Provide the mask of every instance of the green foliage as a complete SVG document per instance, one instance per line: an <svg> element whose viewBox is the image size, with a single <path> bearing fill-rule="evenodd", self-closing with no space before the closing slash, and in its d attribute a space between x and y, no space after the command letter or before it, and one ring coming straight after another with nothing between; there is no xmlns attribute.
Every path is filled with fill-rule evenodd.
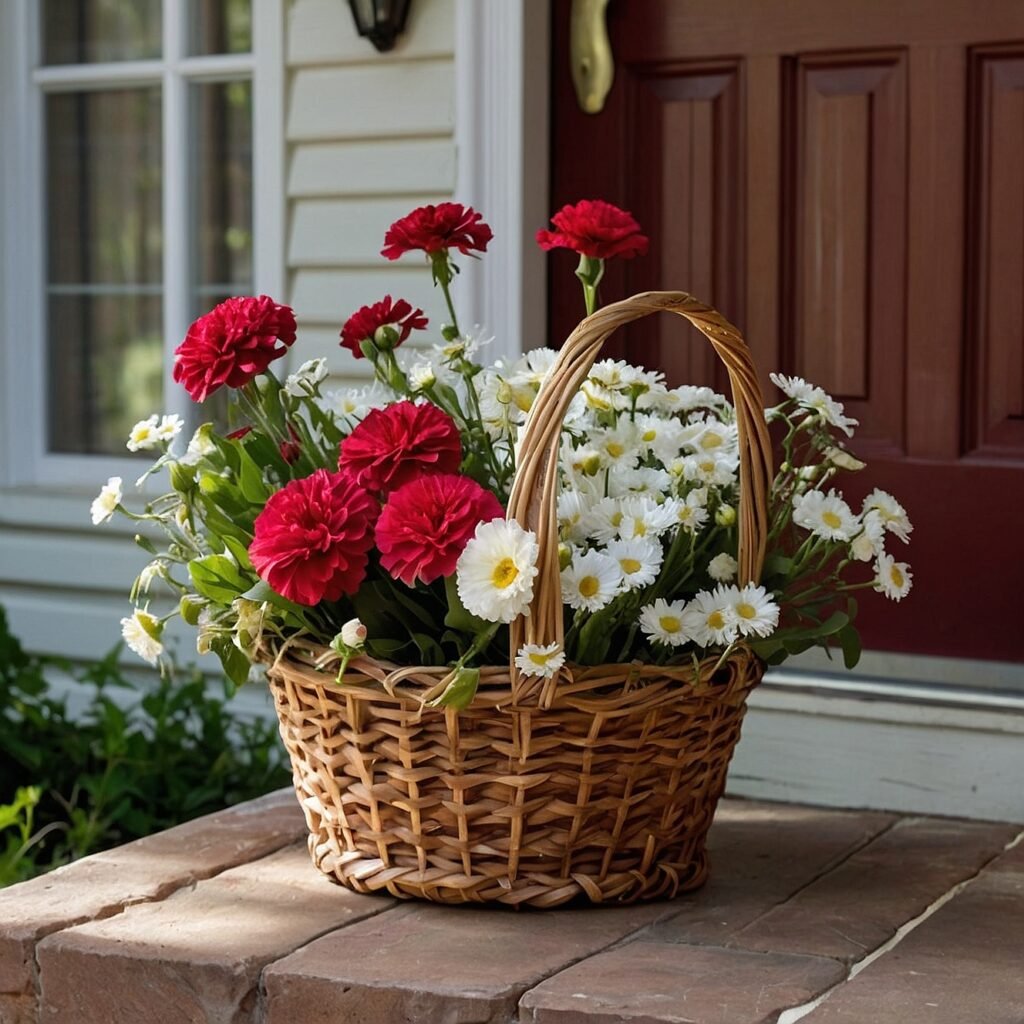
<svg viewBox="0 0 1024 1024"><path fill-rule="evenodd" d="M117 666L117 649L101 661L84 669L27 654L9 629L0 607L0 886L90 853L140 837L264 793L288 783L285 758L273 723L245 720L221 697L208 694L206 681L198 671L171 668L151 690L114 701L112 691L134 691ZM89 699L82 713L71 715L66 698L54 696L44 673L55 668L68 671L87 688Z"/></svg>

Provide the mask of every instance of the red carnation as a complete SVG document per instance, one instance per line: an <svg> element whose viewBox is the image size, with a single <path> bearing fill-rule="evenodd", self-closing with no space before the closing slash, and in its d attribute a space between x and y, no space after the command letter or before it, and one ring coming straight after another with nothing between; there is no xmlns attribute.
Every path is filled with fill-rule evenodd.
<svg viewBox="0 0 1024 1024"><path fill-rule="evenodd" d="M183 384L194 401L203 401L222 386L239 388L266 370L270 362L284 354L296 338L296 321L292 308L278 304L265 294L258 297L231 297L192 324L184 341L175 351L174 380Z"/></svg>
<svg viewBox="0 0 1024 1024"><path fill-rule="evenodd" d="M456 472L461 460L461 442L458 429L451 417L434 405L403 401L381 409L373 409L340 445L339 469L352 475L361 487L375 493L387 493L423 474Z"/></svg>
<svg viewBox="0 0 1024 1024"><path fill-rule="evenodd" d="M377 502L346 475L320 469L307 478L292 481L270 497L254 523L254 539L248 550L255 570L278 594L301 605L314 606L324 599L337 600L344 594L354 594L365 577L369 549L373 546L373 528L380 509Z"/></svg>
<svg viewBox="0 0 1024 1024"><path fill-rule="evenodd" d="M639 225L630 213L602 200L583 200L574 205L566 205L551 218L557 231L539 230L536 236L537 243L544 251L563 246L587 257L604 260L616 256L631 257L645 254L650 240L641 232Z"/></svg>
<svg viewBox="0 0 1024 1024"><path fill-rule="evenodd" d="M409 302L401 299L393 304L391 296L387 294L383 300L369 306L363 306L348 318L341 332L341 345L349 350L358 358L364 357L359 343L372 338L379 327L390 324L400 333L395 347L405 341L413 329L420 330L426 328L428 321L420 307L414 310Z"/></svg>
<svg viewBox="0 0 1024 1024"><path fill-rule="evenodd" d="M482 216L470 207L449 202L436 205L421 206L392 224L385 236L385 247L380 254L393 261L409 251L422 250L431 256L443 250L457 249L465 255L473 251L484 252L493 235L490 227L482 221Z"/></svg>
<svg viewBox="0 0 1024 1024"><path fill-rule="evenodd" d="M381 565L389 574L412 587L418 579L428 584L439 578L451 575L466 544L473 536L478 523L504 517L504 510L496 497L470 478L453 474L436 474L417 478L395 490L388 499L376 526L376 542L381 554Z"/></svg>

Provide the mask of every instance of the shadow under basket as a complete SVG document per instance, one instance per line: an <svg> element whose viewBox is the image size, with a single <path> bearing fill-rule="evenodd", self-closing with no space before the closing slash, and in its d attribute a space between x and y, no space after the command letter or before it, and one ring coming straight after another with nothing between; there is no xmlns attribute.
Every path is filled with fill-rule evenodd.
<svg viewBox="0 0 1024 1024"><path fill-rule="evenodd" d="M291 758L297 794L310 830L309 847L314 864L333 880L355 891L451 903L490 903L547 908L570 902L619 903L670 897L701 886L709 875L705 841L740 731L747 694L761 679L764 664L744 648L736 649L716 671L714 658L695 666L607 665L575 668L542 708L536 700L513 704L508 667L483 668L477 697L463 711L426 707L416 698L434 688L447 669L403 669L365 657L350 661L343 686L324 665L325 650L292 648L267 669L283 737Z"/></svg>

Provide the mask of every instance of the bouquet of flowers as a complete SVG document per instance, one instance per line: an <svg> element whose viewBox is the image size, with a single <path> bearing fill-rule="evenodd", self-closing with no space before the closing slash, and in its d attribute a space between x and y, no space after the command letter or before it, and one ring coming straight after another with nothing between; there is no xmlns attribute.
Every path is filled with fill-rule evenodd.
<svg viewBox="0 0 1024 1024"><path fill-rule="evenodd" d="M459 257L479 257L493 238L480 213L453 202L415 209L386 230L382 255L391 260L419 250L449 311L430 348L406 343L431 329L423 310L389 295L352 313L340 331L340 346L374 366L375 382L361 390L325 391L326 360L313 359L282 378L271 367L297 339L294 312L266 296L229 299L195 322L175 354L174 377L197 403L224 389L229 395L226 424L203 423L183 446L180 417L154 415L133 428L127 447L160 453L141 479L166 471L171 489L134 512L123 504L121 479L111 478L91 507L94 524L118 513L163 531L167 542L156 547L149 529L135 539L152 557L132 588L133 614L122 622L125 641L140 657L157 664L169 616L178 614L198 630L198 651L217 653L230 680L241 685L253 663L291 640L322 647L342 680L351 658L366 655L394 664L450 667L433 703L464 708L473 698L481 666L512 663L524 675L571 678L573 666L637 662L667 666L724 657L741 644L772 665L815 644L839 646L849 667L859 658L854 592L870 588L897 602L911 589L911 570L886 549L892 538L906 544L912 525L897 499L875 489L855 512L832 483L839 474L864 468L845 445L855 425L838 402L802 378L770 375L783 400L765 411L782 453L770 491L767 553L760 582L737 577L738 440L735 412L728 399L706 387L668 386L662 374L610 358L596 362L565 416L558 459L557 510L565 643L510 648L509 624L529 610L537 571L538 537L505 514L521 431L558 354L548 347L486 365L486 333L459 325L452 296ZM649 242L631 215L603 201L565 206L537 236L539 246L577 251L585 310L594 313L606 259L642 256ZM178 598L173 610L158 612L149 600L158 584Z"/></svg>

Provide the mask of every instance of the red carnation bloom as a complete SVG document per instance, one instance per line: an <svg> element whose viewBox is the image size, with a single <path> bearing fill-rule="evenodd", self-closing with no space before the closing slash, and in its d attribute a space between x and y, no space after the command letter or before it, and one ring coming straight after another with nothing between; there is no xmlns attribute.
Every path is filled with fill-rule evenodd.
<svg viewBox="0 0 1024 1024"><path fill-rule="evenodd" d="M451 576L466 544L473 536L478 523L504 517L504 510L496 497L470 478L453 474L435 474L416 478L391 493L377 523L376 542L381 554L381 564L386 571L409 586L414 586L418 579L428 584L439 578Z"/></svg>
<svg viewBox="0 0 1024 1024"><path fill-rule="evenodd" d="M184 341L175 351L174 380L183 384L194 401L203 401L222 386L239 388L266 370L270 362L283 355L296 338L296 321L292 308L278 304L265 294L258 297L231 297L192 324Z"/></svg>
<svg viewBox="0 0 1024 1024"><path fill-rule="evenodd" d="M373 528L380 509L377 502L346 475L320 469L307 478L292 481L270 497L254 523L254 539L248 550L255 570L278 594L301 605L314 606L324 599L337 600L344 594L354 594L365 577L369 551L373 544Z"/></svg>
<svg viewBox="0 0 1024 1024"><path fill-rule="evenodd" d="M605 259L617 256L629 257L646 254L649 241L631 214L603 200L583 200L574 205L566 205L551 218L557 231L539 230L536 236L537 244L545 250L561 247L567 248L590 258Z"/></svg>
<svg viewBox="0 0 1024 1024"><path fill-rule="evenodd" d="M363 306L348 318L341 332L341 345L349 350L358 358L364 357L360 345L363 340L372 339L378 328L385 325L391 325L399 331L399 337L395 347L405 341L414 329L421 330L427 327L428 321L420 308L413 310L411 304L401 299L393 304L391 296L387 294L384 299L370 306Z"/></svg>
<svg viewBox="0 0 1024 1024"><path fill-rule="evenodd" d="M393 261L409 251L422 250L431 256L440 251L454 248L465 254L475 251L484 252L493 235L490 227L482 221L482 216L470 207L448 202L420 207L392 224L385 236L385 247L380 254Z"/></svg>
<svg viewBox="0 0 1024 1024"><path fill-rule="evenodd" d="M456 472L461 460L461 442L458 429L451 417L434 405L403 401L384 408L372 410L340 445L339 469L352 475L360 486L373 493L387 493L424 474Z"/></svg>

